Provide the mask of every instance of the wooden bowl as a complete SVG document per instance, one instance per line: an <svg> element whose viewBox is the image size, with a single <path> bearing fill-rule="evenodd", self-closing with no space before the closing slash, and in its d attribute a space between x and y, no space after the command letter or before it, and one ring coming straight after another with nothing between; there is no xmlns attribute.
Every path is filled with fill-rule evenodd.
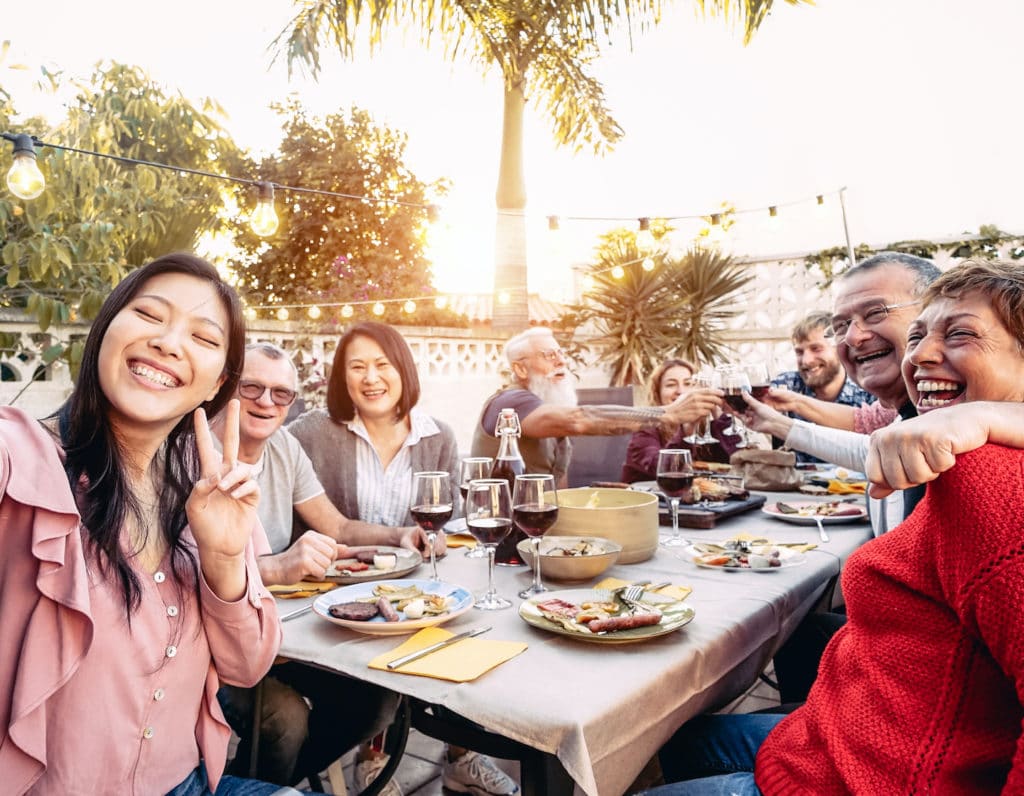
<svg viewBox="0 0 1024 796"><path fill-rule="evenodd" d="M616 542L623 547L618 560L620 564L635 563L649 559L657 549L659 539L658 500L654 494L626 489L582 487L558 490L559 518L544 538L552 536L596 536Z"/></svg>
<svg viewBox="0 0 1024 796"><path fill-rule="evenodd" d="M596 537L572 537L548 535L541 539L540 547L541 559L541 575L544 580L567 581L585 581L595 578L618 560L622 550L621 545L608 539ZM599 550L586 555L563 555L556 551L561 548L572 548L577 542L588 542ZM528 538L521 540L516 546L524 561L533 569L534 563L532 540Z"/></svg>

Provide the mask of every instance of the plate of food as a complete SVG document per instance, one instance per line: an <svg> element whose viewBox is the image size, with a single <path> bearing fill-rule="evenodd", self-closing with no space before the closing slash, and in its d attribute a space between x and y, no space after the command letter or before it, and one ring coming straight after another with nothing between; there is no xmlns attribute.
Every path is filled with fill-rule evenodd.
<svg viewBox="0 0 1024 796"><path fill-rule="evenodd" d="M731 539L721 542L696 542L683 549L681 554L682 558L698 567L736 572L768 573L803 564L806 560L805 555L785 545L774 543L766 539L741 540Z"/></svg>
<svg viewBox="0 0 1024 796"><path fill-rule="evenodd" d="M693 609L670 597L656 593L644 593L637 606L625 603L621 598L621 590L572 589L548 592L525 601L519 607L519 617L534 627L581 641L604 644L634 643L671 633L690 622L695 614Z"/></svg>
<svg viewBox="0 0 1024 796"><path fill-rule="evenodd" d="M356 546L348 548L350 554L345 557L337 559L327 571L323 579L344 585L403 577L418 568L422 563L422 556L419 552L405 548L379 545L381 546Z"/></svg>
<svg viewBox="0 0 1024 796"><path fill-rule="evenodd" d="M840 500L834 501L793 501L768 503L762 507L762 512L773 518L800 525L815 525L819 518L823 524L845 523L862 519L868 515L865 506Z"/></svg>
<svg viewBox="0 0 1024 796"><path fill-rule="evenodd" d="M412 579L402 579L382 582L371 582L349 585L321 595L313 602L312 609L316 614L337 625L369 635L394 635L412 632L427 627L442 624L464 613L472 607L474 600L472 594L465 588L440 581Z"/></svg>

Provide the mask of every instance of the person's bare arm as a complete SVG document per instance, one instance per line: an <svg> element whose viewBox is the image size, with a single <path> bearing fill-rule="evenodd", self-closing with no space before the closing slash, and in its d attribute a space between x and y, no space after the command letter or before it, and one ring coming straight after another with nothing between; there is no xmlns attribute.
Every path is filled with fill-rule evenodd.
<svg viewBox="0 0 1024 796"><path fill-rule="evenodd" d="M334 539L311 529L306 532L289 547L281 553L257 557L257 565L263 582L266 586L296 583L307 577L316 580L321 580L337 556L337 545Z"/></svg>
<svg viewBox="0 0 1024 796"><path fill-rule="evenodd" d="M794 412L810 422L817 424L851 431L855 430L854 425L854 407L836 402L822 400L790 390L776 388L772 388L763 402L781 412Z"/></svg>
<svg viewBox="0 0 1024 796"><path fill-rule="evenodd" d="M295 505L295 510L309 527L332 538L339 543L350 546L363 545L386 545L418 550L429 555L426 536L418 526L392 527L364 522L345 517L333 504L325 494L321 493L315 497ZM439 539L435 542L435 553L442 556L445 551L443 534L438 534Z"/></svg>
<svg viewBox="0 0 1024 796"><path fill-rule="evenodd" d="M662 427L672 428L685 424L691 424L722 404L721 391L713 389L698 389L687 393L669 405L658 407L633 407L618 405L591 405L572 407L565 407L543 404L528 414L521 422L522 433L526 436L538 437L616 435L629 433L646 428Z"/></svg>
<svg viewBox="0 0 1024 796"><path fill-rule="evenodd" d="M1024 448L1024 404L1013 402L970 402L936 410L873 432L865 471L871 483L870 494L874 497L883 497L896 489L903 489L933 480L954 465L957 455L976 449L989 442L1016 448Z"/></svg>

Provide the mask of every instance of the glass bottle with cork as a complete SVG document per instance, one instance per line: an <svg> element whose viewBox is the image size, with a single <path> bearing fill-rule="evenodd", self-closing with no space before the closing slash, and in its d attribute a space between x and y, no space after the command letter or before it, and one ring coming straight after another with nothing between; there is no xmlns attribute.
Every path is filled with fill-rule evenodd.
<svg viewBox="0 0 1024 796"><path fill-rule="evenodd" d="M511 496L514 490L515 477L526 472L525 462L519 450L518 440L521 433L520 421L514 408L503 408L500 413L494 434L499 437L499 448L491 470L490 477L507 479ZM525 566L517 548L518 542L528 537L514 524L512 529L497 547L495 554L495 563L508 566Z"/></svg>

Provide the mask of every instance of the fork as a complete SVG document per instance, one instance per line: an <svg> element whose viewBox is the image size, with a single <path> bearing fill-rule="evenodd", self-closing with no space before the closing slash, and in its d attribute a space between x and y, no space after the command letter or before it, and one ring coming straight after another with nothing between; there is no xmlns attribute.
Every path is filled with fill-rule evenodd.
<svg viewBox="0 0 1024 796"><path fill-rule="evenodd" d="M816 522L819 534L820 540L824 543L830 542L830 539L827 533L824 529L821 518L815 514L813 518Z"/></svg>

